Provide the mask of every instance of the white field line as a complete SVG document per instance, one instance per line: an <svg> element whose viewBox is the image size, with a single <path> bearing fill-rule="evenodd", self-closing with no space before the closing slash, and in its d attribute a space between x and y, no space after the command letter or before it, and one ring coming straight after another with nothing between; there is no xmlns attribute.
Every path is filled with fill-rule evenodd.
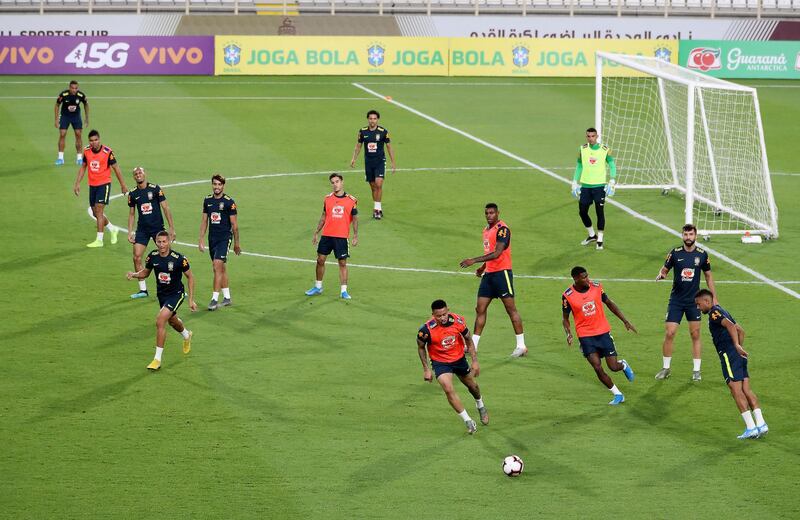
<svg viewBox="0 0 800 520"><path fill-rule="evenodd" d="M392 271L475 276L473 271L457 271L364 264L348 263L350 267ZM438 171L474 171L497 170L529 170L527 166L496 167L485 166L474 166L470 167L430 167L397 169L397 171L413 172ZM235 177L229 177L228 180L250 180L280 177L291 177L315 175L329 175L333 171L325 170L326 171L277 173ZM260 258L303 263L315 263L316 259L308 258L301 258L242 251L242 255ZM553 280L569 281L571 278L564 276L534 275L515 274L515 278L526 279ZM648 283L656 283L654 279L616 278L597 278L597 280L611 282ZM160 185L164 188L177 187L209 183L208 179L199 180ZM717 284L756 285L766 285L761 281L755 280L751 281L721 280ZM189 247L197 247L197 243L190 243L175 241L176 244ZM121 198L124 194L116 194L109 197L113 200ZM800 284L800 281L788 281L780 283L789 284ZM120 230L127 231L119 226L113 226ZM332 266L336 262L329 261Z"/></svg>
<svg viewBox="0 0 800 520"><path fill-rule="evenodd" d="M464 131L447 124L433 117L419 111L394 99L388 100L385 96L358 83L353 83L355 87L408 111L441 127L452 131L473 141L541 172L561 182L569 184L571 181L530 161ZM717 258L743 271L777 289L795 298L800 300L800 293L782 285L757 271L709 247L703 247ZM680 233L653 219L635 211L627 206L612 199L607 199L607 202L619 208L635 218L646 222L676 237L681 237Z"/></svg>
<svg viewBox="0 0 800 520"><path fill-rule="evenodd" d="M225 101L235 100L240 101L257 101L261 100L292 101L336 100L357 101L373 100L373 98L361 97L312 97L290 96L93 96L91 100L196 100ZM0 100L27 99L25 100L53 99L52 96L0 96Z"/></svg>

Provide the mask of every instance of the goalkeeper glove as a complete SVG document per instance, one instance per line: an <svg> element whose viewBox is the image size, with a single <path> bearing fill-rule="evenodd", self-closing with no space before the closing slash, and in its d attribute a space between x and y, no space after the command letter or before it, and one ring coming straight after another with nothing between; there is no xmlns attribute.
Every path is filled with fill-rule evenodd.
<svg viewBox="0 0 800 520"><path fill-rule="evenodd" d="M615 187L616 183L615 179L610 179L608 183L605 187L604 189L608 197L613 197L615 194Z"/></svg>
<svg viewBox="0 0 800 520"><path fill-rule="evenodd" d="M573 180L571 186L571 193L573 197L578 198L580 194L581 190L580 186L577 182Z"/></svg>

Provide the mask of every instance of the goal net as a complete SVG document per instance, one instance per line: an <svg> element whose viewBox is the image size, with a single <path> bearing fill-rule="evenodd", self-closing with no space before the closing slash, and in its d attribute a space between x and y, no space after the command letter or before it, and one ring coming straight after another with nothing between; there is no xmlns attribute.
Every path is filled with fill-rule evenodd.
<svg viewBox="0 0 800 520"><path fill-rule="evenodd" d="M715 78L654 58L597 52L596 87L596 127L603 143L609 146L614 155L618 171L618 188L658 188L678 191L685 196L685 221L695 223L700 235L757 233L773 238L778 236L777 213L771 183L756 89Z"/></svg>

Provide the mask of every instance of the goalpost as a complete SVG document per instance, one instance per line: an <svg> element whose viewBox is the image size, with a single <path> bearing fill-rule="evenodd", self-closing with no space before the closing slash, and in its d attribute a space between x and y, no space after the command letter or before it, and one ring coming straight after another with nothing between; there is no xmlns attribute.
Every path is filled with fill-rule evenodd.
<svg viewBox="0 0 800 520"><path fill-rule="evenodd" d="M596 63L596 128L602 142L612 149L618 170L618 188L656 188L679 191L685 196L684 221L695 223L699 235L752 233L775 239L778 235L777 211L772 190L757 93L755 89L705 75L655 58L598 52Z"/></svg>

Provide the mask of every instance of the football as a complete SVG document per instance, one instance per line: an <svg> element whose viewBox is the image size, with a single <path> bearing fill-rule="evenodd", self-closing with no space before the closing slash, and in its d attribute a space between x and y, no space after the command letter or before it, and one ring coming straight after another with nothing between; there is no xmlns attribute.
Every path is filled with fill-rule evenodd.
<svg viewBox="0 0 800 520"><path fill-rule="evenodd" d="M502 467L503 471L507 476L512 477L517 477L522 473L524 468L524 464L521 458L515 455L508 455L503 461Z"/></svg>

